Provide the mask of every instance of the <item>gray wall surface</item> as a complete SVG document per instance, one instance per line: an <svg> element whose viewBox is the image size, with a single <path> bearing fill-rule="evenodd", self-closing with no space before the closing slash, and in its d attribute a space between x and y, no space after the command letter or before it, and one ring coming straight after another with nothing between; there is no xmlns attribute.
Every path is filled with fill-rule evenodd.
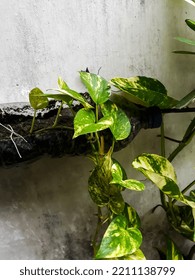
<svg viewBox="0 0 195 280"><path fill-rule="evenodd" d="M62 76L69 85L77 90L84 90L79 78L78 71L85 70L87 66L91 72L97 73L99 68L102 76L108 79L119 76L126 77L141 75L157 78L165 85L170 96L180 99L195 87L194 76L195 65L194 57L172 54L173 49L191 49L173 39L176 35L193 39L193 33L186 27L184 19L194 17L194 8L182 0L70 0L19 0L1 0L0 5L0 70L0 103L19 102L28 102L28 92L35 87L40 87L43 91L56 86L58 76ZM8 169L0 168L0 259L80 259L91 258L90 241L95 228L96 218L96 208L90 200L87 190L87 179L93 166L87 158L79 157L67 157L56 159L44 157L30 164ZM147 258L159 258L153 247L161 244L158 237L167 229L167 225L159 209L153 216L148 211L159 202L159 194L157 189L149 183L137 172L131 167L131 163L138 154L145 152L160 153L160 140L156 136L160 131L156 129L151 131L142 131L126 149L116 153L115 157L124 165L130 178L136 178L144 181L147 189L142 193L125 192L126 200L135 207L143 220L143 230L145 234L143 248ZM194 170L195 166L194 153L195 143L191 142L173 162L178 176L178 182L182 189L194 179ZM171 114L165 117L165 133L170 137L181 139L187 125L192 118L192 114L183 114L175 115ZM176 145L172 142L167 142L167 155L173 150ZM188 245L182 240L183 250L188 250Z"/></svg>

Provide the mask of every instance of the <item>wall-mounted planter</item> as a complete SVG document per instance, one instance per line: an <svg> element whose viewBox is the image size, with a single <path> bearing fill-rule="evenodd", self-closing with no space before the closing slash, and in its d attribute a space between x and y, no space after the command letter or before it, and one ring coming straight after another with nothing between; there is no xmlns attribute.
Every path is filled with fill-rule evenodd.
<svg viewBox="0 0 195 280"><path fill-rule="evenodd" d="M73 140L73 117L69 108L63 108L57 127L52 128L57 112L59 106L58 102L50 101L48 109L40 110L37 114L34 130L32 134L29 133L31 126L34 111L28 103L18 103L2 104L0 107L0 166L5 167L11 167L27 161L34 160L45 154L54 157L60 157L66 155L85 155L90 152L90 145L86 140L85 136L81 136ZM116 150L120 150L127 146L134 138L141 128L155 128L161 126L161 111L157 108L148 108L142 112L139 116L133 116L126 112L130 119L132 130L130 136L126 139L122 141L118 141L116 145ZM110 138L109 129L106 132L106 139L108 143ZM79 105L75 105L75 109Z"/></svg>

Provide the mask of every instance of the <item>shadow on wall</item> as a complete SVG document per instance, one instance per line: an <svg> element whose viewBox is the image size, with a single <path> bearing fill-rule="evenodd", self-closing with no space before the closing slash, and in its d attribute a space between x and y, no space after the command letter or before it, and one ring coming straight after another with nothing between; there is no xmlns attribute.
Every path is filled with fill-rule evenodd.
<svg viewBox="0 0 195 280"><path fill-rule="evenodd" d="M90 201L88 195L86 181L91 167L89 161L81 157L77 158L66 158L54 159L43 158L36 162L23 167L7 169L0 169L1 182L0 185L0 208L1 210L0 223L1 232L0 237L0 259L91 259L92 255L90 244L91 236L94 230L96 220L93 215L96 211Z"/></svg>

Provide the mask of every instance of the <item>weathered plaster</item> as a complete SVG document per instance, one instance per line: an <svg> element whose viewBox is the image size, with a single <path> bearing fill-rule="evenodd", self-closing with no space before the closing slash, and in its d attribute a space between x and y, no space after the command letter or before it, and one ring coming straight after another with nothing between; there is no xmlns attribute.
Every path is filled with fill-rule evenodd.
<svg viewBox="0 0 195 280"><path fill-rule="evenodd" d="M192 37L192 33L186 27L183 20L194 17L192 7L183 1L163 0L138 1L134 0L99 1L83 0L44 0L40 1L22 0L0 0L0 31L1 35L0 48L0 79L1 83L0 92L0 103L19 102L28 102L28 92L34 87L40 87L43 91L56 86L58 76L62 76L68 83L72 87L79 90L83 89L78 76L78 71L89 67L90 71L95 72L101 67L100 74L108 79L117 76L145 75L157 78L166 86L170 95L179 99L189 92L194 88L194 75L195 65L192 57L178 56L171 52L175 49L187 48L172 38L176 36ZM59 159L43 158L29 165L0 171L0 259L75 259L90 258L89 241L94 231L96 209L89 198L87 190L87 179L92 165L87 159L66 157ZM146 190L142 193L125 192L126 198L138 211L143 218L143 225L146 238L143 245L149 258L157 258L156 254L152 248L158 232L166 226L164 221L150 216L147 212L160 201L158 191L150 184L146 182ZM142 131L132 143L124 150L115 155L127 169L129 177L144 180L142 176L131 167L132 160L142 152L160 153L160 143L157 137L159 130L152 131ZM178 177L179 185L183 188L194 179L194 142L185 148L174 163ZM170 115L165 117L165 130L167 135L180 139L192 115ZM167 153L171 151L175 144L168 142Z"/></svg>

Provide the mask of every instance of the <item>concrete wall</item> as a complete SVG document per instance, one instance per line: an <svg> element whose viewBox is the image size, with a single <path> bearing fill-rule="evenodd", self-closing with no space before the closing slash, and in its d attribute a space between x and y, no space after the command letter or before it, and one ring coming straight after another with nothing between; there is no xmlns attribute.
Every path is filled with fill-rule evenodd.
<svg viewBox="0 0 195 280"><path fill-rule="evenodd" d="M194 57L172 54L172 50L187 48L172 38L176 36L185 36L193 39L193 35L186 27L184 22L185 18L193 18L195 8L181 0L70 0L33 0L1 0L0 5L0 65L1 69L0 74L0 103L17 102L28 102L28 93L30 89L37 86L44 90L56 86L58 75L62 76L74 89L83 90L77 72L89 66L90 72L97 72L101 66L100 74L108 79L118 76L125 77L136 75L143 75L158 78L167 88L170 95L178 99L182 97L194 88ZM94 231L96 210L87 193L87 179L93 164L87 159L65 157L60 159L43 158L33 163L23 166L0 171L0 259L74 259L91 258L89 242ZM158 258L152 247L158 245L159 236L166 228L166 224L159 219L159 214L151 215L147 213L151 208L159 202L159 192L150 184L146 182L146 190L142 193L126 193L126 199L136 208L143 219L143 230L145 234L143 249L148 258ZM143 152L160 153L159 139L155 136L159 133L159 129L151 131L142 131L132 143L124 150L115 155L126 168L131 178L144 179L141 175L131 168L131 163L135 156ZM193 155L195 146L193 142L185 149L173 163L177 171L179 184L183 188L194 179L194 172L195 164ZM178 116L172 115L166 116L165 121L166 133L171 137L181 138L193 114L182 114ZM168 143L167 154L174 148L174 143Z"/></svg>

